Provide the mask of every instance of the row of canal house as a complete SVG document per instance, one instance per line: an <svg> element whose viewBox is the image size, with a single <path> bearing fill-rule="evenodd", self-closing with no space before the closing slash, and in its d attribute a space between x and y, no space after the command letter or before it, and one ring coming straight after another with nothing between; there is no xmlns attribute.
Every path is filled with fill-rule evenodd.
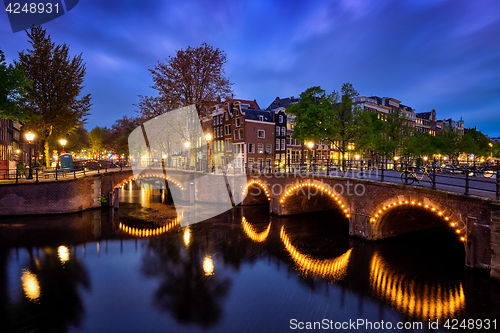
<svg viewBox="0 0 500 333"><path fill-rule="evenodd" d="M240 168L245 164L250 168L270 166L279 166L284 167L287 162L296 163L307 162L311 160L340 159L340 152L331 145L327 145L317 142L311 150L303 143L292 138L294 123L294 116L286 114L285 110L290 104L298 103L299 99L292 96L288 98L276 98L266 110L261 109L255 100L232 99L215 105L210 118L206 118L203 122L204 131L212 134L212 153L213 161L216 166L224 166ZM464 129L464 123L462 119L458 121L446 120L437 120L435 111L417 113L413 108L402 104L399 100L393 98L373 96L369 97L361 96L354 99L354 103L371 112L377 112L382 116L395 112L396 108L400 108L410 129L434 135L446 125L450 126L462 133ZM349 159L355 159L356 150L353 145L345 157Z"/></svg>

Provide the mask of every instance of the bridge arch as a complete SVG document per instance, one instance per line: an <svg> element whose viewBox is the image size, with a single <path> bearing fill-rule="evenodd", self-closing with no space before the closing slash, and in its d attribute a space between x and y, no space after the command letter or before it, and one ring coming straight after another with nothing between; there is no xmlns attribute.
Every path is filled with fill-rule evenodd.
<svg viewBox="0 0 500 333"><path fill-rule="evenodd" d="M271 201L270 193L269 189L265 183L259 180L252 180L246 184L242 191L242 197L243 198L242 204L248 205L257 204L262 204ZM250 192L254 189L258 189L257 193Z"/></svg>
<svg viewBox="0 0 500 333"><path fill-rule="evenodd" d="M161 179L167 181L168 181L176 186L179 190L184 191L185 191L185 189L179 181L177 180L162 174L142 174L137 176L133 175L125 179L116 185L120 188L123 188L123 186L131 181L133 181L143 179L151 179L149 178L157 179Z"/></svg>
<svg viewBox="0 0 500 333"><path fill-rule="evenodd" d="M387 215L391 212L398 208L406 208L418 210L429 213L442 220L444 224L453 229L461 241L465 244L467 240L467 227L460 217L448 208L437 202L425 197L410 197L398 196L389 199L376 206L370 217L370 222L372 226L372 238L377 239L387 237L386 232L383 228L387 221Z"/></svg>
<svg viewBox="0 0 500 333"><path fill-rule="evenodd" d="M334 190L335 186L333 188L328 184L322 182L318 183L309 181L300 183L286 185L279 199L280 206L283 210L284 206L289 199L295 196L301 195L315 196L321 193L320 195L330 198L335 205L342 211L346 218L350 218L351 215L349 206L346 200L343 198L342 193L338 193ZM311 189L315 189L315 193L311 193ZM307 193L303 190L307 187Z"/></svg>

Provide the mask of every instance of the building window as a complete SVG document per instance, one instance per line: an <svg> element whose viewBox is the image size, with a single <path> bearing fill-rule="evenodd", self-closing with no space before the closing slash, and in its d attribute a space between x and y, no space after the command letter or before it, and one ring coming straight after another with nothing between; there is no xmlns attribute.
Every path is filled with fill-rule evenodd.
<svg viewBox="0 0 500 333"><path fill-rule="evenodd" d="M272 152L272 144L267 144L266 147L266 152L269 154L273 153Z"/></svg>
<svg viewBox="0 0 500 333"><path fill-rule="evenodd" d="M279 151L280 149L280 139L276 139L276 150Z"/></svg>
<svg viewBox="0 0 500 333"><path fill-rule="evenodd" d="M283 123L283 115L279 115L279 123Z"/></svg>
<svg viewBox="0 0 500 333"><path fill-rule="evenodd" d="M276 136L279 136L280 134L280 127L278 126L276 126Z"/></svg>
<svg viewBox="0 0 500 333"><path fill-rule="evenodd" d="M235 110L235 115L238 116L239 116L239 110L237 107Z"/></svg>
<svg viewBox="0 0 500 333"><path fill-rule="evenodd" d="M264 119L265 118L261 115L259 115L258 118L259 121L263 121Z"/></svg>
<svg viewBox="0 0 500 333"><path fill-rule="evenodd" d="M253 168L254 166L254 160L253 158L249 158L248 161L248 166L249 168Z"/></svg>
<svg viewBox="0 0 500 333"><path fill-rule="evenodd" d="M239 139L243 139L243 130L241 129L239 129Z"/></svg>
<svg viewBox="0 0 500 333"><path fill-rule="evenodd" d="M238 139L237 134L237 130L234 130L234 140L237 140Z"/></svg>
<svg viewBox="0 0 500 333"><path fill-rule="evenodd" d="M216 125L216 119L218 118L214 117L213 118L213 125Z"/></svg>
<svg viewBox="0 0 500 333"><path fill-rule="evenodd" d="M255 153L255 144L251 143L249 143L248 146L248 153Z"/></svg>
<svg viewBox="0 0 500 333"><path fill-rule="evenodd" d="M265 138L265 130L258 130L258 133L257 134L258 138Z"/></svg>
<svg viewBox="0 0 500 333"><path fill-rule="evenodd" d="M227 122L228 118L228 112L225 112L225 119Z"/></svg>
<svg viewBox="0 0 500 333"><path fill-rule="evenodd" d="M240 118L236 118L236 122L235 120L236 124L236 127L239 127L240 125Z"/></svg>
<svg viewBox="0 0 500 333"><path fill-rule="evenodd" d="M258 153L262 154L263 152L264 154L264 150L263 145L264 144L260 143L258 145Z"/></svg>
<svg viewBox="0 0 500 333"><path fill-rule="evenodd" d="M267 158L266 161L266 167L269 167L270 169L271 165L271 158Z"/></svg>
<svg viewBox="0 0 500 333"><path fill-rule="evenodd" d="M225 130L225 135L230 135L231 133L231 125L226 125L224 126Z"/></svg>
<svg viewBox="0 0 500 333"><path fill-rule="evenodd" d="M281 127L281 136L286 136L286 127Z"/></svg>
<svg viewBox="0 0 500 333"><path fill-rule="evenodd" d="M225 151L228 152L232 151L232 146L231 139L225 139L225 149L226 147Z"/></svg>
<svg viewBox="0 0 500 333"><path fill-rule="evenodd" d="M263 167L263 158L259 158L258 161L258 166L259 168Z"/></svg>
<svg viewBox="0 0 500 333"><path fill-rule="evenodd" d="M282 139L281 142L281 150L285 150L286 144L285 139Z"/></svg>

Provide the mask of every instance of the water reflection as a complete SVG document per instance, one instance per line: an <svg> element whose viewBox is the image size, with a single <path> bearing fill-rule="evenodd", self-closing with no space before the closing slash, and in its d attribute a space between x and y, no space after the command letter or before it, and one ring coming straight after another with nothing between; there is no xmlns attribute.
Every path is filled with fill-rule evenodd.
<svg viewBox="0 0 500 333"><path fill-rule="evenodd" d="M457 318L465 306L465 296L461 283L435 283L423 281L419 281L413 277L408 276L393 271L377 252L373 256L370 268L370 285L377 296L382 300L389 303L408 316L425 320L429 318L432 319Z"/></svg>
<svg viewBox="0 0 500 333"><path fill-rule="evenodd" d="M137 237L149 237L158 236L171 230L176 227L180 225L180 218L177 218L163 226L155 228L143 228L145 229L130 227L123 223L119 223L119 229L128 234Z"/></svg>
<svg viewBox="0 0 500 333"><path fill-rule="evenodd" d="M242 217L242 223L243 229L246 235L255 242L263 242L268 237L271 227L271 223L268 224L267 228L263 231L259 233L257 232L253 226L249 223L247 221L245 217Z"/></svg>
<svg viewBox="0 0 500 333"><path fill-rule="evenodd" d="M22 285L24 291L27 299L35 303L39 303L40 291L40 287L38 279L36 275L32 273L29 269L24 269L21 277Z"/></svg>
<svg viewBox="0 0 500 333"><path fill-rule="evenodd" d="M346 274L350 256L351 256L352 249L350 249L342 255L333 259L314 259L307 255L300 253L291 243L290 239L286 234L284 226L282 226L280 232L280 237L287 251L295 262L304 276L315 276L332 281L342 280Z"/></svg>

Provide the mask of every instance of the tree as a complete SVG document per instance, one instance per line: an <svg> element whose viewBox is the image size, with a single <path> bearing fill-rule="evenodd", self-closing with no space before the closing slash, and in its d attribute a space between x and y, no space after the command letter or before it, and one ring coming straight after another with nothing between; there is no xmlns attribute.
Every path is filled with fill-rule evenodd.
<svg viewBox="0 0 500 333"><path fill-rule="evenodd" d="M423 133L419 131L414 131L411 136L404 139L404 143L401 150L402 155L406 157L420 158L423 155L431 155L437 152L433 142L434 137L428 133Z"/></svg>
<svg viewBox="0 0 500 333"><path fill-rule="evenodd" d="M90 131L88 136L89 140L89 151L91 155L95 158L97 156L101 157L101 152L110 148L109 141L110 132L109 128L96 126Z"/></svg>
<svg viewBox="0 0 500 333"><path fill-rule="evenodd" d="M177 108L194 104L197 109L199 116L206 116L212 103L221 98L228 98L232 92L230 80L225 77L224 66L226 62L226 56L222 51L204 43L200 46L195 48L189 47L185 50L177 51L176 56L167 58L165 63L158 63L154 68L149 70L154 82L152 88L158 91L158 96L139 96L141 100L138 105L140 114L143 119L147 120Z"/></svg>
<svg viewBox="0 0 500 333"><path fill-rule="evenodd" d="M350 145L354 145L358 150L366 148L368 140L366 137L372 134L369 130L371 123L371 119L367 111L362 109L358 106L353 104L353 98L357 96L357 92L350 83L345 83L342 88L340 93L334 91L331 95L326 95L325 91L318 86L309 88L300 95L300 102L292 105L287 108L287 113L295 115L295 124L293 138L303 141L320 141L335 146L340 152L343 161Z"/></svg>
<svg viewBox="0 0 500 333"><path fill-rule="evenodd" d="M67 139L67 144L65 147L65 151L70 152L80 152L84 150L89 148L89 134L87 130L82 126L75 131L69 134L68 138Z"/></svg>
<svg viewBox="0 0 500 333"><path fill-rule="evenodd" d="M80 97L83 87L83 81L86 70L81 54L70 58L67 44L57 45L51 41L50 35L46 36L46 31L40 26L31 28L27 35L33 49L24 51L19 53L19 61L14 62L16 66L22 66L25 74L31 84L27 89L27 100L23 108L23 112L30 112L35 116L28 121L26 125L29 129L36 131L40 139L44 141L46 164L48 168L50 161L50 151L49 146L52 138L66 135L84 124L90 108L90 94Z"/></svg>
<svg viewBox="0 0 500 333"><path fill-rule="evenodd" d="M470 154L474 154L476 156L490 156L491 151L491 147L489 146L490 140L481 132L474 128L468 130L461 138L458 144L458 149L460 153Z"/></svg>
<svg viewBox="0 0 500 333"><path fill-rule="evenodd" d="M128 139L131 132L140 125L140 119L131 117L123 116L123 118L116 120L114 124L112 125L110 133L110 141L111 147L115 152L121 156L129 156Z"/></svg>
<svg viewBox="0 0 500 333"><path fill-rule="evenodd" d="M29 82L26 77L22 68L15 68L12 64L6 65L4 53L0 50L0 119L17 120L23 122L30 118L31 114L22 112L22 107L24 102L24 98L26 94L26 89L29 85Z"/></svg>

